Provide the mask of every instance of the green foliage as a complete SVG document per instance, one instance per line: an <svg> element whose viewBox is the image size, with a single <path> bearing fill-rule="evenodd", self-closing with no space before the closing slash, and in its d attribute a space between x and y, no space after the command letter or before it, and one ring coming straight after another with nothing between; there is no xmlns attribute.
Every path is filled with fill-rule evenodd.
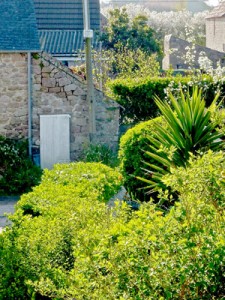
<svg viewBox="0 0 225 300"><path fill-rule="evenodd" d="M221 138L223 134L216 131L216 128L219 124L215 122L211 122L211 116L212 110L217 111L216 101L218 100L219 95L216 96L210 108L206 110L205 102L199 89L195 87L191 96L188 94L185 95L181 90L180 96L177 100L172 94L169 95L170 105L157 98L156 103L162 114L166 123L166 128L163 128L157 123L154 128L154 133L149 136L149 150L145 153L158 164L146 162L147 168L146 172L150 175L150 179L141 179L148 184L147 188L150 190L158 190L161 188L165 189L166 188L161 179L163 175L169 172L172 166L181 166L186 167L191 153L196 154L199 152L203 153L209 149L216 151L224 148L224 142Z"/></svg>
<svg viewBox="0 0 225 300"><path fill-rule="evenodd" d="M141 205L140 210L132 213L125 204L117 205L114 209L110 210L93 195L86 197L77 196L75 189L61 184L61 180L56 179L56 184L52 185L53 179L41 186L35 188L34 192L23 196L22 201L18 206L13 227L0 235L0 294L2 300L27 299L81 299L105 300L123 299L160 300L167 299L179 300L183 299L200 300L223 299L225 292L225 242L224 235L225 219L224 210L215 205L214 197L220 198L224 204L224 183L223 172L225 168L225 157L223 153L216 153L210 152L201 158L190 160L190 169L174 168L175 189L180 189L181 193L180 201L164 216L150 203ZM41 215L35 217L23 214L23 208L26 201L31 201L45 207ZM204 190L209 181L215 193L209 198L210 190L204 194ZM195 184L197 178L198 195L195 195ZM165 180L173 184L174 180L167 176Z"/></svg>
<svg viewBox="0 0 225 300"><path fill-rule="evenodd" d="M225 183L224 154L222 151L218 152L214 152L210 150L202 156L197 157L191 154L189 159L187 168L179 167L171 167L171 174L165 175L162 179L164 183L172 188L172 190L179 192L180 198L186 201L190 201L189 197L191 197L191 201L197 202L201 198L205 199L206 203L210 203L214 205L216 209L220 211L224 210L225 204Z"/></svg>
<svg viewBox="0 0 225 300"><path fill-rule="evenodd" d="M128 76L132 78L138 77L155 76L159 75L159 63L155 54L150 55L145 53L141 49L133 50L124 47L117 50L103 50L99 52L95 51L93 53L93 72L96 86L104 91L108 90L107 89L107 83L110 78L127 78Z"/></svg>
<svg viewBox="0 0 225 300"><path fill-rule="evenodd" d="M204 92L204 96L207 106L209 106L214 98L218 88L218 84L214 84L212 78L208 76L204 76L193 81L193 77L162 77L164 78L156 77L134 78L118 79L108 82L108 86L111 91L110 96L120 104L124 108L121 112L122 116L122 121L125 123L135 123L153 118L159 115L160 112L154 100L156 96L162 99L167 99L168 91L175 92L180 92L181 88L186 89L191 93L193 87L196 83ZM221 100L225 93L225 87L222 83L219 88L221 94Z"/></svg>
<svg viewBox="0 0 225 300"><path fill-rule="evenodd" d="M0 168L0 195L19 195L26 192L30 191L32 186L39 184L41 177L42 172L40 168L34 165L28 155L28 146L26 141L21 141L13 140L0 136L0 155L1 159Z"/></svg>
<svg viewBox="0 0 225 300"><path fill-rule="evenodd" d="M100 162L108 166L113 167L117 166L118 165L118 161L117 154L111 148L106 145L102 144L91 144L84 150L83 154L82 161L87 162Z"/></svg>
<svg viewBox="0 0 225 300"><path fill-rule="evenodd" d="M154 30L148 26L146 16L140 15L135 17L130 23L128 15L125 7L121 10L117 8L116 9L109 11L109 17L107 25L104 29L101 39L103 43L103 47L106 49L112 49L117 50L124 47L130 50L136 51L135 50L139 49L149 54L156 53L160 53L161 51L159 43L156 38L156 35Z"/></svg>
<svg viewBox="0 0 225 300"><path fill-rule="evenodd" d="M139 124L130 129L121 137L120 142L119 151L120 167L124 180L124 184L127 190L132 197L137 200L145 201L149 201L150 197L143 189L147 184L137 179L136 177L145 177L146 175L144 169L144 161L146 161L148 157L145 152L149 149L149 136L152 136L157 125L163 128L165 127L165 121L160 117L157 118L153 119ZM150 161L155 163L156 160L150 159Z"/></svg>
<svg viewBox="0 0 225 300"><path fill-rule="evenodd" d="M55 165L53 171L45 170L41 184L34 188L32 192L23 195L17 205L16 212L11 218L13 222L12 229L8 228L0 238L0 264L1 268L0 277L0 299L31 299L33 294L37 296L34 285L44 283L45 290L43 295L48 296L48 290L52 297L55 293L53 287L55 283L59 287L66 285L69 270L73 269L73 265L77 256L76 252L88 242L86 251L90 251L94 247L96 238L95 234L100 235L100 232L94 233L99 223L104 224L108 224L109 212L104 203L108 201L118 190L122 183L120 174L112 169L99 163L81 163L61 164ZM89 230L94 239L89 241L86 235ZM37 291L42 295L42 288Z"/></svg>

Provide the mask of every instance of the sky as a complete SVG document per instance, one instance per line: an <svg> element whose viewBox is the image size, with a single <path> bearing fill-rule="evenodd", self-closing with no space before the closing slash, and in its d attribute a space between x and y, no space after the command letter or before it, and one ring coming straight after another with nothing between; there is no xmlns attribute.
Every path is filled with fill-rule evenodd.
<svg viewBox="0 0 225 300"><path fill-rule="evenodd" d="M205 0L205 3L210 6L215 6L219 4L219 0ZM109 0L100 0L100 2L109 2Z"/></svg>
<svg viewBox="0 0 225 300"><path fill-rule="evenodd" d="M207 0L206 2L205 0L206 4L208 4L210 6L214 6L218 5L219 1L220 0Z"/></svg>

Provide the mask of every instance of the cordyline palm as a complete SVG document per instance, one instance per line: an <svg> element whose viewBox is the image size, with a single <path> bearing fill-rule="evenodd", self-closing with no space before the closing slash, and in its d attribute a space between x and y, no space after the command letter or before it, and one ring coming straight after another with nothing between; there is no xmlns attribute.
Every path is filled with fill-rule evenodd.
<svg viewBox="0 0 225 300"><path fill-rule="evenodd" d="M208 109L206 108L204 100L202 96L201 90L195 87L191 96L188 92L186 97L182 91L178 100L171 94L169 95L171 106L158 98L155 99L156 103L162 114L165 121L165 127L156 124L154 134L153 136L149 136L149 144L150 150L145 153L156 162L152 163L145 162L149 169L144 169L148 175L148 179L144 178L138 178L149 184L146 188L152 191L166 187L161 180L163 175L169 173L171 166L187 166L190 153L196 154L200 151L203 152L209 149L211 149L215 151L222 148L224 143L221 139L222 134L218 133L215 129L218 124L213 123L210 121L212 108L218 109L216 102L218 99L219 95L217 95Z"/></svg>

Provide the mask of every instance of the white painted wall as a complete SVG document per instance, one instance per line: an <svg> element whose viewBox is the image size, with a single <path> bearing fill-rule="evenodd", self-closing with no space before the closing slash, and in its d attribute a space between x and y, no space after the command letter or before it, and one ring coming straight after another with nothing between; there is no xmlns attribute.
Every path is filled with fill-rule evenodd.
<svg viewBox="0 0 225 300"><path fill-rule="evenodd" d="M70 115L66 114L59 115L40 115L40 150L41 168L44 169L44 168L51 169L55 163L63 163L70 162Z"/></svg>

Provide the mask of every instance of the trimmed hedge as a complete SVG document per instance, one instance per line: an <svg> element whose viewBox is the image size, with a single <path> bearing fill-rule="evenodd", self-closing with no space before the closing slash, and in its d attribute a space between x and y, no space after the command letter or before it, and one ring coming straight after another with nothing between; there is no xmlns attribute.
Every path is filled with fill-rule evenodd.
<svg viewBox="0 0 225 300"><path fill-rule="evenodd" d="M225 199L223 173L225 169L225 157L223 153L217 154L210 152L201 159L193 159L188 170L180 169L177 173L175 168L173 174L176 178L176 186L181 192L180 202L164 217L151 203L141 205L140 210L132 213L124 203L111 210L97 200L94 195L75 197L76 189L73 184L68 184L66 175L66 183L53 176L41 187L36 188L34 192L25 196L27 200L35 203L42 202L41 208L45 204L48 208L38 216L34 217L28 214L24 215L21 201L14 218L15 222L12 228L0 235L0 300L52 299L103 300L125 299L158 300L168 299L178 300L182 299L199 300L223 299L225 292L224 286L225 278L225 248L224 233L225 223L222 202L215 203L215 198ZM202 179L198 181L198 193L195 197L195 177ZM205 194L199 191L204 191L206 186L210 187ZM188 176L189 172L195 176Z"/></svg>
<svg viewBox="0 0 225 300"><path fill-rule="evenodd" d="M157 196L154 194L146 195L146 190L143 188L146 187L146 183L136 179L136 177L146 177L145 167L144 160L156 164L155 160L149 158L145 153L145 151L149 150L149 141L148 136L153 136L154 132L154 127L156 123L157 123L164 127L165 123L162 118L163 117L159 117L148 121L142 122L131 128L122 136L120 140L119 153L119 158L121 162L120 169L124 179L124 185L129 193L133 199L143 201L149 201L151 196Z"/></svg>
<svg viewBox="0 0 225 300"><path fill-rule="evenodd" d="M189 77L163 77L165 78L157 77L153 78L148 76L147 78L131 79L133 78L119 79L113 80L108 83L109 88L111 91L111 97L119 103L124 109L121 110L121 114L122 122L127 123L136 123L141 121L145 121L159 116L159 111L154 101L154 97L157 96L162 100L166 99L166 95L165 90L169 85L176 89L181 86L185 88L189 87L190 92L193 85L193 78ZM205 97L206 105L209 106L214 98L218 87L218 85L213 83L212 78L206 76L197 81L198 86L203 88ZM225 95L225 83L220 86L221 96L221 100L223 95Z"/></svg>

